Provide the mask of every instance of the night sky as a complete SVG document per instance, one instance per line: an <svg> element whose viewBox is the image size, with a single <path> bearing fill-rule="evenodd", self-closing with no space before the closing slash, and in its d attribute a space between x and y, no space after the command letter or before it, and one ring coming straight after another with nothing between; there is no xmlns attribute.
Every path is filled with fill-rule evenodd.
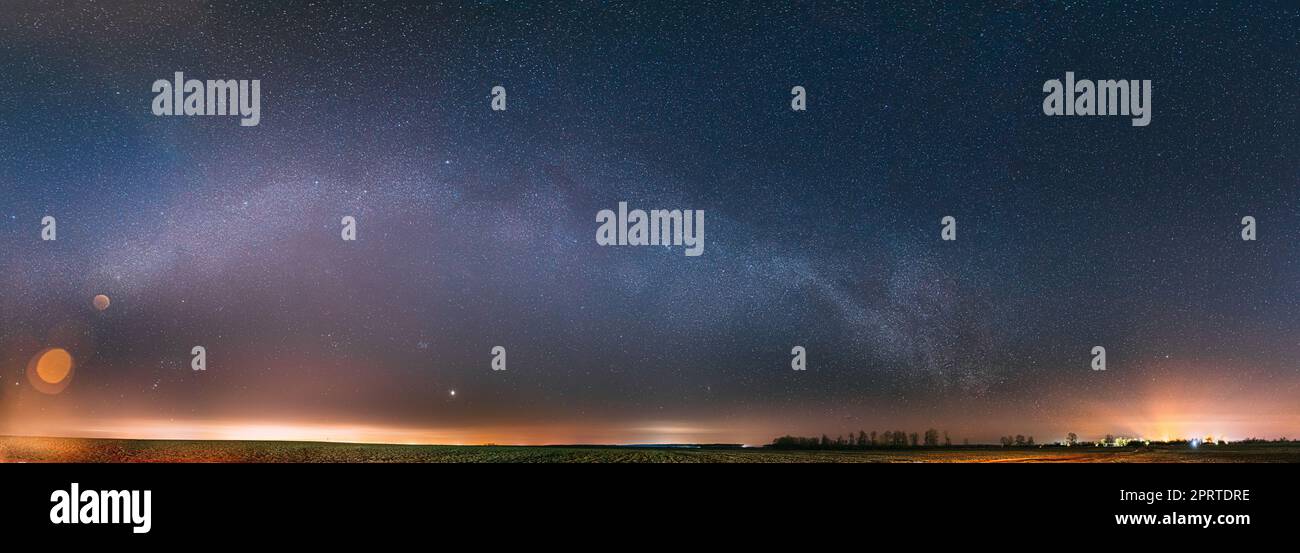
<svg viewBox="0 0 1300 553"><path fill-rule="evenodd" d="M965 5L708 2L398 4L6 2L0 25L0 433L195 438L270 438L472 443L768 442L774 436L936 427L976 443L1019 432L1050 442L1070 432L1160 437L1300 435L1300 11L1294 2L1153 7L1088 2L994 8ZM194 79L260 79L261 124L243 128L235 117L154 117L150 85L179 71ZM1153 111L1149 127L1131 126L1129 117L1046 117L1042 84L1070 70L1081 79L1151 79ZM629 208L705 210L705 253L688 258L681 247L601 247L595 241L597 211ZM59 394L42 393L26 374L29 360L49 346L71 352L76 370ZM808 111L791 111L792 86L807 88ZM808 370L790 370L792 347L807 347ZM942 217L957 217L957 241L940 240ZM491 88L507 88L507 111L490 110ZM194 345L207 347L207 371L190 370ZM342 241L340 218L356 217L358 240ZM57 241L41 241L41 218L57 218ZM1258 220L1258 241L1241 240L1243 216ZM490 368L493 346L507 348L507 371ZM1107 371L1089 368L1097 344L1107 349ZM113 301L103 312L91 305L97 293Z"/></svg>

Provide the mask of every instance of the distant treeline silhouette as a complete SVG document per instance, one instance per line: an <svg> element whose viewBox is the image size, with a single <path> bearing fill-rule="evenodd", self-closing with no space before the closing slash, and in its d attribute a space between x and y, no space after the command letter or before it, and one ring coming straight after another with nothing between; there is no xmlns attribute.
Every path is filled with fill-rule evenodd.
<svg viewBox="0 0 1300 553"><path fill-rule="evenodd" d="M982 444L972 445L967 439L959 446L953 444L947 431L940 431L932 428L922 433L898 431L870 432L861 431L832 438L825 434L818 437L781 436L765 447L776 449L807 450L844 450L882 448L966 447L997 447L993 445ZM1234 441L1216 440L1212 438L1174 439L1159 441L1140 440L1107 435L1100 441L1082 442L1075 433L1070 432L1064 441L1042 444L1036 443L1033 436L1019 435L999 437L1000 447L1072 447L1076 446L1101 447L1139 447L1155 445L1173 446L1188 445L1265 444L1300 443L1300 440L1289 440L1284 437L1271 440L1259 438L1250 438Z"/></svg>
<svg viewBox="0 0 1300 553"><path fill-rule="evenodd" d="M855 434L851 433L846 437L842 435L832 438L825 434L818 437L783 436L775 439L768 447L776 449L857 449L880 448L935 447L954 447L948 432L931 428L920 434L913 432L895 431L873 432L860 431ZM1033 438L1022 436L1005 437L1004 441L1010 438L1011 442L1003 445L1012 445L1027 446L1034 445ZM968 440L963 440L963 445L970 445Z"/></svg>
<svg viewBox="0 0 1300 553"><path fill-rule="evenodd" d="M1263 438L1252 437L1232 443L1251 444L1287 443L1295 443L1300 442L1300 439L1292 440L1285 437L1276 438L1271 440Z"/></svg>

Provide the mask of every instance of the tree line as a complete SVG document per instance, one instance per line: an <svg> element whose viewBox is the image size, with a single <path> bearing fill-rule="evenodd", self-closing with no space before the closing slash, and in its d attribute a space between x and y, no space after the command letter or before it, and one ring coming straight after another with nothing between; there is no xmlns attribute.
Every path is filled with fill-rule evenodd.
<svg viewBox="0 0 1300 553"><path fill-rule="evenodd" d="M931 428L922 433L898 431L870 432L860 431L832 438L824 433L819 437L783 436L776 438L767 447L777 449L806 450L843 450L885 448L955 447L947 431L942 431ZM1194 440L1178 439L1159 441L1144 441L1107 435L1099 442L1082 442L1076 433L1070 432L1064 440L1045 444L1038 444L1032 435L1021 434L1001 436L998 443L1003 447L1070 447L1082 445L1141 445L1152 444L1175 445L1189 445ZM1300 443L1300 440L1293 440L1283 437L1274 439L1250 438L1231 442L1208 438L1195 440L1199 445L1254 444L1279 444ZM971 446L969 440L963 439L961 446Z"/></svg>
<svg viewBox="0 0 1300 553"><path fill-rule="evenodd" d="M819 437L803 437L786 435L775 439L769 447L780 449L852 449L918 447L951 447L953 443L947 431L941 431L931 428L920 434L913 432L909 433L901 430L879 432L875 431L860 431L855 434L842 435L832 438L825 434Z"/></svg>
<svg viewBox="0 0 1300 553"><path fill-rule="evenodd" d="M931 428L922 433L901 431L901 430L879 432L875 431L860 431L832 438L825 433L819 437L783 436L776 438L767 447L778 449L831 449L907 448L928 447L955 447L948 432ZM1019 434L1000 437L1000 444L1004 447L1033 447L1037 445L1033 437ZM961 446L971 446L969 440L963 439Z"/></svg>

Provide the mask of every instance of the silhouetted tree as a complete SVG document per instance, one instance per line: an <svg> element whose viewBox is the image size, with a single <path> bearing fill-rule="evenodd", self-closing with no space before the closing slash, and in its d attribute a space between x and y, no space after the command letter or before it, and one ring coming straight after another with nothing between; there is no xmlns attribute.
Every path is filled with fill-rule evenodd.
<svg viewBox="0 0 1300 553"><path fill-rule="evenodd" d="M1067 446L1074 446L1078 444L1078 437L1076 433L1071 432L1067 434L1066 443Z"/></svg>
<svg viewBox="0 0 1300 553"><path fill-rule="evenodd" d="M923 444L928 447L938 447L939 433L936 429L930 428L925 431Z"/></svg>
<svg viewBox="0 0 1300 553"><path fill-rule="evenodd" d="M818 439L814 437L797 437L786 435L773 440L772 447L782 449L817 449L819 445Z"/></svg>

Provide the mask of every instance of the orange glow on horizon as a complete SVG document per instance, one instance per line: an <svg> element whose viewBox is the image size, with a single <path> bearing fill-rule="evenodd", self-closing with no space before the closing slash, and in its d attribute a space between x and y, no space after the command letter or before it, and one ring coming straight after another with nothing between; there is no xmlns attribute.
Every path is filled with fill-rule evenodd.
<svg viewBox="0 0 1300 553"><path fill-rule="evenodd" d="M1297 437L1297 432L1286 429L1300 429L1300 418L1292 394L1286 387L1247 387L1242 383L1250 381L1246 370L1227 367L1193 366L1182 363L1170 366L1163 376L1146 380L1130 400L1107 397L1105 402L1098 400L1087 401L1082 410L1080 436L1098 437L1107 434L1157 441L1203 439L1208 436L1228 441L1255 438Z"/></svg>
<svg viewBox="0 0 1300 553"><path fill-rule="evenodd" d="M718 441L715 430L675 424L637 427L590 428L574 425L550 425L538 427L510 426L467 428L424 428L365 424L228 421L191 421L136 419L121 419L93 424L59 423L27 424L17 435L26 436L166 440L290 441L416 445L487 445L644 444L701 443Z"/></svg>

